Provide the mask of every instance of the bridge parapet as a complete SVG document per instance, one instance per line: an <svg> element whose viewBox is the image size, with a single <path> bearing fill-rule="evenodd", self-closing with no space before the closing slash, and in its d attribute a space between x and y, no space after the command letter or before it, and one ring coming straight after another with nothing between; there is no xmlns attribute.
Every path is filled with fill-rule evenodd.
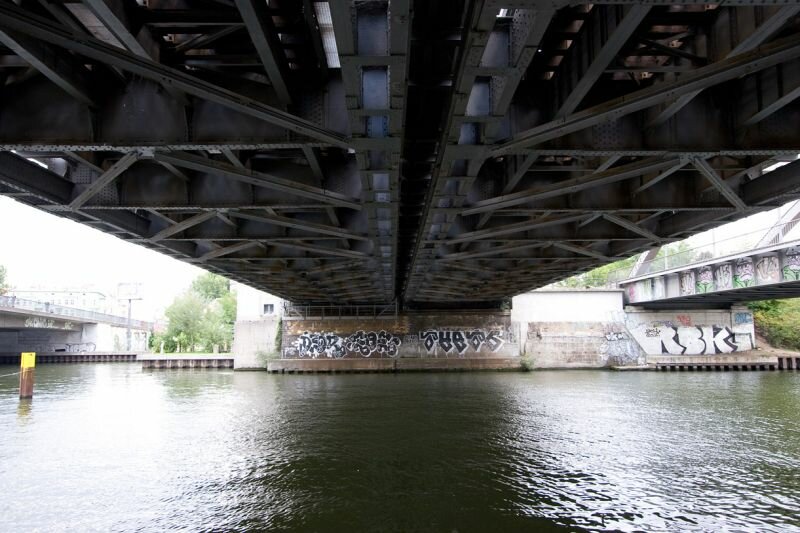
<svg viewBox="0 0 800 533"><path fill-rule="evenodd" d="M52 303L24 299L13 296L0 296L0 310L28 314L34 316L44 316L56 318L67 318L77 322L88 323L105 323L126 328L129 320L125 317L51 304ZM152 330L154 324L144 321L131 319L130 324L133 329L148 331Z"/></svg>
<svg viewBox="0 0 800 533"><path fill-rule="evenodd" d="M731 302L785 297L800 296L800 241L794 241L780 245L766 247L693 264L684 267L623 281L619 285L625 292L625 303L639 305L676 299L702 299L706 295L718 295L726 293Z"/></svg>

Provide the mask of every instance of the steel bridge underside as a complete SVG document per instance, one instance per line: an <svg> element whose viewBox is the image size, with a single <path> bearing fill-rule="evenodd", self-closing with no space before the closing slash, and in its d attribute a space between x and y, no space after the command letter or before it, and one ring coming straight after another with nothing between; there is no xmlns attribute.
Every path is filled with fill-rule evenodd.
<svg viewBox="0 0 800 533"><path fill-rule="evenodd" d="M786 1L734 0L712 4L698 1L574 0L392 0L388 1L232 0L0 0L0 193L302 304L400 303L408 308L497 307L506 298L800 197L800 4ZM778 161L790 164L769 172Z"/></svg>

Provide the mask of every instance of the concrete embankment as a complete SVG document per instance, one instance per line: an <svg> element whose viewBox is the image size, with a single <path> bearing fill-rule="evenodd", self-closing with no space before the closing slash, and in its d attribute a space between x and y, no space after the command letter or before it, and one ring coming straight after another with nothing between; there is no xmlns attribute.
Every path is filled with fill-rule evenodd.
<svg viewBox="0 0 800 533"><path fill-rule="evenodd" d="M36 358L37 364L68 363L86 363L115 362L131 362L137 360L137 354L132 352L111 352L107 353L101 352L71 353L57 352L59 353L37 353ZM0 364L19 364L20 360L20 353L14 354L0 354Z"/></svg>
<svg viewBox="0 0 800 533"><path fill-rule="evenodd" d="M779 366L778 358L774 356L755 353L731 355L675 356L652 357L648 358L648 367L657 370L739 370L745 371L752 370L777 370Z"/></svg>
<svg viewBox="0 0 800 533"><path fill-rule="evenodd" d="M143 369L230 369L234 368L234 359L232 355L227 354L211 355L213 356L198 354L177 354L161 355L148 354L139 357L137 360L141 362Z"/></svg>

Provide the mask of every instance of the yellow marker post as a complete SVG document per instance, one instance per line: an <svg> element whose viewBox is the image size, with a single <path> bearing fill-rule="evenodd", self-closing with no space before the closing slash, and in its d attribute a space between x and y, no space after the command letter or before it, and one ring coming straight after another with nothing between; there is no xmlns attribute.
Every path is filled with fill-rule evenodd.
<svg viewBox="0 0 800 533"><path fill-rule="evenodd" d="M36 355L34 352L25 352L21 354L20 371L20 399L31 399L33 395L34 378L34 374Z"/></svg>

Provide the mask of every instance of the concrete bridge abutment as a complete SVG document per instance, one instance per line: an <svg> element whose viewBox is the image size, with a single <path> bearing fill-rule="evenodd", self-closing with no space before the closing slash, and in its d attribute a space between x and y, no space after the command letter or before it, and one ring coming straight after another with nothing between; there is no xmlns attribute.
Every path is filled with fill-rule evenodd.
<svg viewBox="0 0 800 533"><path fill-rule="evenodd" d="M735 359L756 349L752 313L745 308L672 311L655 311L624 305L622 290L588 289L536 291L515 297L511 312L487 311L407 312L395 315L374 317L339 317L271 318L237 324L234 352L236 369L270 369L274 371L331 371L471 370L485 368L583 368L642 367L668 358L693 356L712 365L735 363Z"/></svg>

